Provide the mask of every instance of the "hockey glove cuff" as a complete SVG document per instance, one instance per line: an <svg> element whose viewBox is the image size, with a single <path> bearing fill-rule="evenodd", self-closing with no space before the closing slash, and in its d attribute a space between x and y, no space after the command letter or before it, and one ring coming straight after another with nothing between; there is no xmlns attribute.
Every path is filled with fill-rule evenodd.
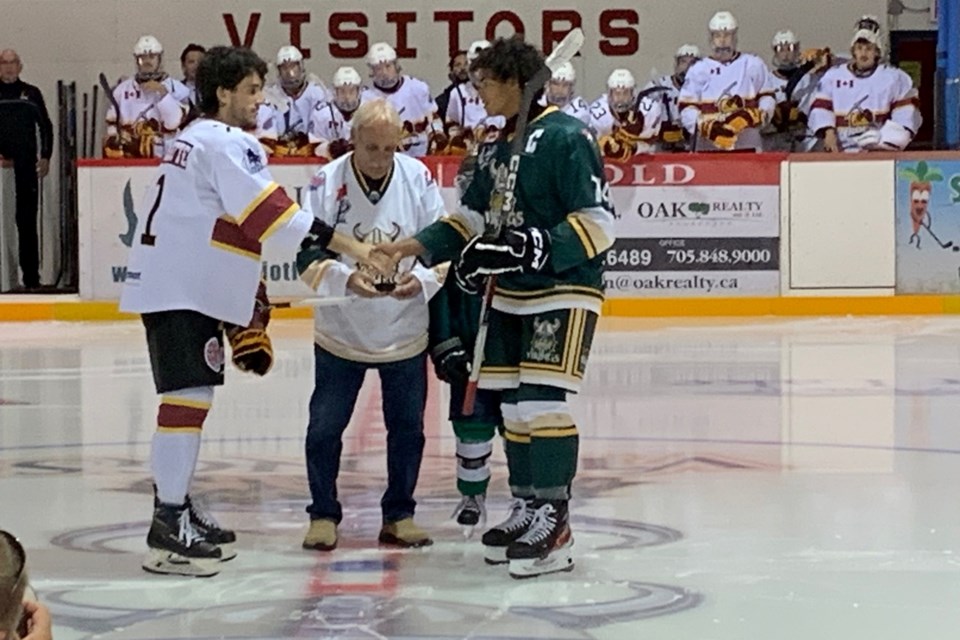
<svg viewBox="0 0 960 640"><path fill-rule="evenodd" d="M536 228L506 229L498 240L492 240L479 236L472 239L463 250L457 269L461 277L470 280L476 280L480 277L510 273L530 273L542 270L549 260L551 244L551 238L546 230Z"/></svg>
<svg viewBox="0 0 960 640"><path fill-rule="evenodd" d="M231 346L233 363L240 370L262 376L269 372L272 367L274 357L271 340L264 329L235 327L227 331L227 337Z"/></svg>
<svg viewBox="0 0 960 640"><path fill-rule="evenodd" d="M469 376L471 368L471 359L459 337L453 337L437 345L431 350L430 355L434 365L437 377L442 381L452 384L466 382Z"/></svg>

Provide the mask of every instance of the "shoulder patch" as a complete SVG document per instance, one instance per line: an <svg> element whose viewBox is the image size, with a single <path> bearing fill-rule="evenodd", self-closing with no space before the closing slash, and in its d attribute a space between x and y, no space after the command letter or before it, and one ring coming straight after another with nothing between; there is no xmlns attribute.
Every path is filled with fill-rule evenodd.
<svg viewBox="0 0 960 640"><path fill-rule="evenodd" d="M256 151L248 147L244 151L244 158L243 160L245 168L252 174L257 174L264 170L264 163L261 155Z"/></svg>

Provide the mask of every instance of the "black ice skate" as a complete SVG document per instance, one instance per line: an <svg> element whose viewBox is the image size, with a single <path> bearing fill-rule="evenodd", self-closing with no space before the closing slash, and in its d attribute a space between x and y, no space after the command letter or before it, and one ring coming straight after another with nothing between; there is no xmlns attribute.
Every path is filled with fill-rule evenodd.
<svg viewBox="0 0 960 640"><path fill-rule="evenodd" d="M190 495L186 495L185 504L189 512L191 523L204 539L213 545L221 547L221 561L228 561L236 557L237 553L234 547L236 536L234 531L220 527L218 521L205 509L199 504L193 501ZM156 485L154 485L154 506L155 510L160 504Z"/></svg>
<svg viewBox="0 0 960 640"><path fill-rule="evenodd" d="M463 496L453 514L457 522L462 528L465 537L469 538L473 535L475 528L484 526L486 522L486 518L485 495L481 494L473 496Z"/></svg>
<svg viewBox="0 0 960 640"><path fill-rule="evenodd" d="M568 520L568 507L566 501L556 501L538 500L532 505L535 510L532 522L525 532L507 547L506 556L509 562L509 574L515 578L524 578L561 571L571 571L574 565L570 550L573 544L573 539Z"/></svg>
<svg viewBox="0 0 960 640"><path fill-rule="evenodd" d="M147 572L200 577L210 577L220 572L218 566L222 556L220 548L207 541L192 525L189 511L185 505L171 505L161 504L154 511L153 519L147 538L149 550L142 566Z"/></svg>
<svg viewBox="0 0 960 640"><path fill-rule="evenodd" d="M485 549L485 561L489 564L496 565L508 562L506 553L507 547L524 533L533 520L534 511L532 507L533 499L513 498L510 514L505 521L485 532L481 538Z"/></svg>

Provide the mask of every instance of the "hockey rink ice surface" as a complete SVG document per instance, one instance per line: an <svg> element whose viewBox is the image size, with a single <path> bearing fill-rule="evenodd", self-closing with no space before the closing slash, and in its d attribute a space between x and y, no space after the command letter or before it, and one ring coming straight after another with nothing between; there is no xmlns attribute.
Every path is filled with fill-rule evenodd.
<svg viewBox="0 0 960 640"><path fill-rule="evenodd" d="M523 581L509 579L505 568L485 566L478 536L467 542L449 517L456 503L454 446L443 385L432 383L426 423L427 447L418 492L418 521L436 537L434 547L397 552L378 548L379 500L385 477L384 436L378 387L368 378L346 437L339 489L346 511L338 550L327 554L301 550L308 497L302 450L312 378L311 321L289 320L271 324L278 360L263 380L229 369L206 426L194 492L226 526L237 529L239 555L211 579L148 575L140 568L152 503L148 458L156 407L141 324L0 324L0 525L23 540L35 589L53 611L56 640L204 638L392 638L708 640L953 639L960 624L960 317L903 317L722 320L606 320L597 339L584 392L574 403L581 434L580 464L572 510L576 570ZM489 519L502 520L507 503L504 458L497 443Z"/></svg>

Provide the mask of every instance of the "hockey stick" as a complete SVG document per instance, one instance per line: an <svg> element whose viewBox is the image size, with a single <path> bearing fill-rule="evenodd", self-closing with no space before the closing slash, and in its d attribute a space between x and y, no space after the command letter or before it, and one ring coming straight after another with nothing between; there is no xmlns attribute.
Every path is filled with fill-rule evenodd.
<svg viewBox="0 0 960 640"><path fill-rule="evenodd" d="M516 205L514 192L521 158L525 143L525 130L528 123L529 113L536 94L563 64L570 61L583 45L584 35L581 29L576 28L567 34L545 61L543 67L524 85L514 135L510 149L511 154L505 179L497 184L491 196L491 203L501 203L499 211L493 211L491 228L487 229L487 235L498 238L504 220L513 214ZM490 311L497 280L496 276L490 276L486 280L480 315L480 322L475 344L470 374L467 384L462 409L465 416L473 415L477 389L489 327Z"/></svg>
<svg viewBox="0 0 960 640"><path fill-rule="evenodd" d="M937 235L932 230L929 212L921 224L940 247L944 249L948 249L953 248L954 251L960 251L960 247L955 247L953 241L949 241L945 243L941 241Z"/></svg>
<svg viewBox="0 0 960 640"><path fill-rule="evenodd" d="M342 296L340 297L310 297L292 301L282 302L272 302L267 306L271 309L279 309L307 307L316 308L334 306L339 306L350 302L357 298Z"/></svg>
<svg viewBox="0 0 960 640"><path fill-rule="evenodd" d="M99 83L103 91L106 98L114 108L116 120L114 125L117 131L118 141L120 137L120 125L121 113L120 106L115 96L108 80L105 74L101 72L99 75Z"/></svg>
<svg viewBox="0 0 960 640"><path fill-rule="evenodd" d="M94 157L96 146L96 135L98 119L98 101L99 85L93 85L92 89L91 108L90 142L88 150L85 153L86 157Z"/></svg>

